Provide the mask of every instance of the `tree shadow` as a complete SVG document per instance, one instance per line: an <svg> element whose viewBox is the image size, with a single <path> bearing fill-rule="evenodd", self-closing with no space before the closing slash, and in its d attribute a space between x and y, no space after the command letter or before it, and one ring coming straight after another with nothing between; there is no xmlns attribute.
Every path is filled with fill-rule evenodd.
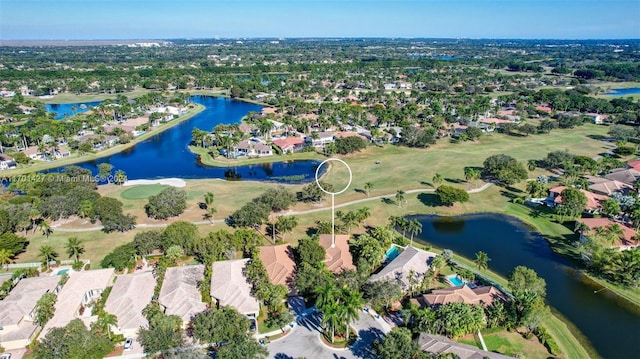
<svg viewBox="0 0 640 359"><path fill-rule="evenodd" d="M372 344L377 340L382 340L385 335L380 329L376 328L370 328L366 330L360 330L358 333L358 338L356 342L350 347L351 351L356 357L361 358L375 358L372 348Z"/></svg>
<svg viewBox="0 0 640 359"><path fill-rule="evenodd" d="M440 201L437 195L436 195L432 193L419 193L417 197L419 201L423 204L428 207L436 207L441 205Z"/></svg>
<svg viewBox="0 0 640 359"><path fill-rule="evenodd" d="M520 189L510 186L506 186L505 189L512 192L517 193L523 193L524 191Z"/></svg>
<svg viewBox="0 0 640 359"><path fill-rule="evenodd" d="M454 178L445 178L444 180L449 183L459 184L462 183L466 183L466 180Z"/></svg>
<svg viewBox="0 0 640 359"><path fill-rule="evenodd" d="M609 139L609 137L604 135L592 134L590 134L586 137L596 140L604 141L608 139Z"/></svg>
<svg viewBox="0 0 640 359"><path fill-rule="evenodd" d="M436 187L433 184L433 183L426 181L420 181L420 184L425 186L434 187Z"/></svg>
<svg viewBox="0 0 640 359"><path fill-rule="evenodd" d="M505 197L509 199L510 200L512 200L518 197L513 193L509 191L505 190L500 190L500 194Z"/></svg>
<svg viewBox="0 0 640 359"><path fill-rule="evenodd" d="M353 190L358 193L360 193L366 195L367 195L367 193L364 189L356 188Z"/></svg>
<svg viewBox="0 0 640 359"><path fill-rule="evenodd" d="M381 199L382 203L387 204L391 204L396 205L396 202L390 198L386 197L382 198Z"/></svg>
<svg viewBox="0 0 640 359"><path fill-rule="evenodd" d="M276 355L275 353L274 359L294 359L294 357L287 355L283 353L277 353Z"/></svg>

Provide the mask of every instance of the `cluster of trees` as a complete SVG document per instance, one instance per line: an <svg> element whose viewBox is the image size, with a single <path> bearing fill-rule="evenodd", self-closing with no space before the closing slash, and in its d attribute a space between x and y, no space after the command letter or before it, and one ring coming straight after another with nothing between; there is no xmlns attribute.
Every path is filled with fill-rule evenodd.
<svg viewBox="0 0 640 359"><path fill-rule="evenodd" d="M33 354L36 359L56 359L79 358L89 359L96 358L101 358L105 356L115 348L115 343L108 336L96 329L88 329L80 319L74 319L64 327L51 329L44 338L40 339L33 349Z"/></svg>
<svg viewBox="0 0 640 359"><path fill-rule="evenodd" d="M183 213L186 208L186 191L171 186L164 189L159 193L149 197L148 202L145 206L145 211L148 217L156 219L165 220L171 217L177 216Z"/></svg>
<svg viewBox="0 0 640 359"><path fill-rule="evenodd" d="M269 189L261 195L231 214L227 220L233 227L244 227L255 228L260 226L267 221L270 213L282 211L288 209L296 200L295 194L283 187L279 187Z"/></svg>
<svg viewBox="0 0 640 359"><path fill-rule="evenodd" d="M263 302L267 310L265 324L271 327L276 326L281 328L291 322L293 318L289 311L284 304L283 300L287 293L288 289L283 285L277 285L271 284L266 270L258 254L258 251L253 251L251 258L244 271L245 275L252 286L252 292L254 296Z"/></svg>
<svg viewBox="0 0 640 359"><path fill-rule="evenodd" d="M503 154L489 156L483 163L483 175L494 179L497 181L506 185L512 185L526 179L528 174L523 164L519 162L511 156Z"/></svg>

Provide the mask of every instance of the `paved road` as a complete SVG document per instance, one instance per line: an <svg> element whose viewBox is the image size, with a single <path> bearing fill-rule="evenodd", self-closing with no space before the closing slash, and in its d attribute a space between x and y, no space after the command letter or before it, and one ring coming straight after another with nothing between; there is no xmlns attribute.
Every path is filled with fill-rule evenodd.
<svg viewBox="0 0 640 359"><path fill-rule="evenodd" d="M340 208L356 204L377 200L395 198L395 193L391 194L369 197L356 200L335 205L335 208ZM95 227L77 228L68 228L52 227L55 231L64 232L80 232L97 231L102 229L102 226L93 226ZM330 206L301 211L290 211L280 214L285 216L300 215L325 211L330 210ZM159 223L155 224L137 224L135 228L162 228L169 225L169 223ZM483 191L494 184L489 182L478 188L477 188L466 191L471 194ZM410 194L413 193L434 192L436 190L432 188L424 188L420 189L409 190L404 193ZM211 222L209 221L198 221L190 222L196 225L203 225L215 223L222 223L227 219L218 219Z"/></svg>
<svg viewBox="0 0 640 359"><path fill-rule="evenodd" d="M298 323L292 332L283 338L271 343L266 346L269 351L270 358L279 359L291 359L300 357L311 358L355 359L364 358L374 358L371 349L371 344L377 339L381 338L392 328L381 319L376 319L364 311L361 311L359 320L354 323L353 327L358 333L359 338L350 348L339 350L331 348L322 343L320 336L320 316L318 312L314 311L306 315L302 315L298 316Z"/></svg>

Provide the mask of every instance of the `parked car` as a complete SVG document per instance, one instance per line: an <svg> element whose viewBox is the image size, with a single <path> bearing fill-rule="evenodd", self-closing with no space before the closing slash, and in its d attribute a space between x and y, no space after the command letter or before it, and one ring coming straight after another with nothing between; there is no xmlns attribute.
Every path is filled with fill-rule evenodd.
<svg viewBox="0 0 640 359"><path fill-rule="evenodd" d="M130 351L132 349L133 343L133 338L129 337L131 338L127 338L124 345L124 351Z"/></svg>
<svg viewBox="0 0 640 359"><path fill-rule="evenodd" d="M0 354L0 359L10 359L11 357L11 353L2 353L4 354Z"/></svg>

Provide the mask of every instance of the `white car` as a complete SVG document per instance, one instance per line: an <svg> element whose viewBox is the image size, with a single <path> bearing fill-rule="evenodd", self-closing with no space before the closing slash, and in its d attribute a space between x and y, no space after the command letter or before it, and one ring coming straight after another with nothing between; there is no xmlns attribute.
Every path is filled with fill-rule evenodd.
<svg viewBox="0 0 640 359"><path fill-rule="evenodd" d="M129 337L131 338L127 338L124 345L124 351L130 351L132 349L133 345L133 338Z"/></svg>
<svg viewBox="0 0 640 359"><path fill-rule="evenodd" d="M0 354L0 359L10 359L11 357L11 353L2 353L4 354Z"/></svg>

